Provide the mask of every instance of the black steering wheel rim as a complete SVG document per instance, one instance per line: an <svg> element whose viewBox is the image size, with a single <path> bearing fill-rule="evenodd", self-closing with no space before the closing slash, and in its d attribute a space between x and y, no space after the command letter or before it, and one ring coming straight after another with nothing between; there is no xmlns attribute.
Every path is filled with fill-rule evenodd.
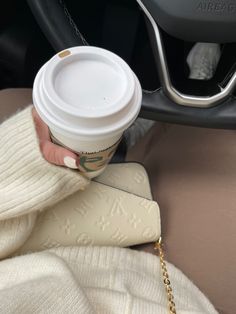
<svg viewBox="0 0 236 314"><path fill-rule="evenodd" d="M164 122L212 128L232 129L236 129L236 98L232 95L224 101L216 106L209 108L202 108L184 107L177 104L167 96L162 87L155 91L151 92L143 92L143 102L140 116L146 118ZM27 0L33 14L46 37L56 51L56 53L69 47L78 46L86 44L76 25L66 7L65 3L61 0Z"/></svg>

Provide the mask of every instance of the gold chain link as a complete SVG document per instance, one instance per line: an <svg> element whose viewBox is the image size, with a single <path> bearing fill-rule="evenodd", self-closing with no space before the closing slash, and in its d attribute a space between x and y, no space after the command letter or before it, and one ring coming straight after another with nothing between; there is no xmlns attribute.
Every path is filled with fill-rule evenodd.
<svg viewBox="0 0 236 314"><path fill-rule="evenodd" d="M166 264L164 260L164 254L162 246L162 238L160 237L158 241L155 244L154 249L158 251L159 251L160 263L162 272L163 280L164 283L167 296L169 312L169 314L177 314L174 301L173 290L172 290L170 281L167 269Z"/></svg>

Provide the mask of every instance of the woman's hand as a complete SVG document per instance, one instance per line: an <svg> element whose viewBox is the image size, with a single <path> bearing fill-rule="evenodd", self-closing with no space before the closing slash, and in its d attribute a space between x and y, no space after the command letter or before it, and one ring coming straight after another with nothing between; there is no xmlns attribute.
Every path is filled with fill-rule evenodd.
<svg viewBox="0 0 236 314"><path fill-rule="evenodd" d="M77 169L79 164L79 156L70 151L65 148L64 148L52 143L50 137L48 126L46 125L40 117L35 109L36 108L32 108L32 113L38 136L39 140L40 149L44 158L49 162L53 164L61 166L65 166L73 169Z"/></svg>

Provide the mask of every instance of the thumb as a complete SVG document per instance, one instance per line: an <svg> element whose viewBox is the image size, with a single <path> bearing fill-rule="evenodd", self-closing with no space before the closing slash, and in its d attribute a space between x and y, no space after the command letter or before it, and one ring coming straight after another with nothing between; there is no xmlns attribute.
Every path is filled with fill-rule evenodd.
<svg viewBox="0 0 236 314"><path fill-rule="evenodd" d="M50 163L61 166L65 166L72 169L78 169L79 161L79 156L72 152L67 149L52 143L53 142L47 141L42 141L40 144L41 151L45 159Z"/></svg>

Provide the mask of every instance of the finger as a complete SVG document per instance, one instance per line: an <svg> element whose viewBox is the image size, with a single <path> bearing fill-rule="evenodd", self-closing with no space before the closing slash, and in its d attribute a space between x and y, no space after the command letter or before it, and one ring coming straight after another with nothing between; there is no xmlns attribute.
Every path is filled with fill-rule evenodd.
<svg viewBox="0 0 236 314"><path fill-rule="evenodd" d="M37 133L40 140L50 140L49 128L48 127L40 117L34 107L32 110L32 114L34 121Z"/></svg>
<svg viewBox="0 0 236 314"><path fill-rule="evenodd" d="M79 163L79 156L70 151L65 148L59 146L49 141L41 141L40 145L41 151L45 159L49 162L56 165L65 166L72 169L78 169Z"/></svg>

